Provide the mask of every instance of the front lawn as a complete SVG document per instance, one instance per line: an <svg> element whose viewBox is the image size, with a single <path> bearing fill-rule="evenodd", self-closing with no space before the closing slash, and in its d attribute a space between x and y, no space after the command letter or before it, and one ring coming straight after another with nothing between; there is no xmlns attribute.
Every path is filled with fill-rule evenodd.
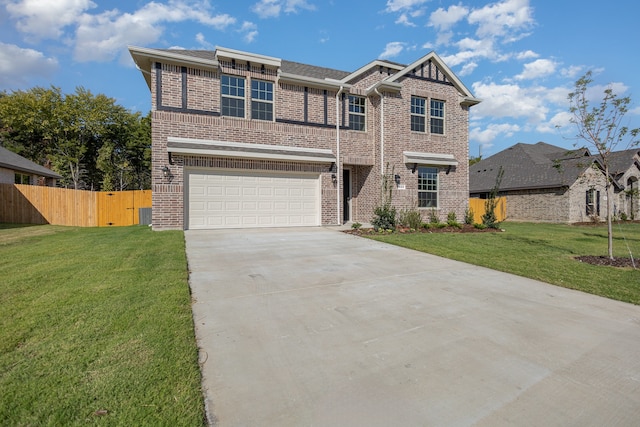
<svg viewBox="0 0 640 427"><path fill-rule="evenodd" d="M500 225L506 232L490 233L418 233L408 234L396 233L385 235L366 235L370 238L436 255L519 275L617 300L640 304L640 269L595 266L577 261L573 258L580 255L607 255L607 237L606 225L573 226L556 224L506 223ZM640 268L640 224L635 223L614 224L614 256L629 257L629 249L636 261L636 266Z"/></svg>
<svg viewBox="0 0 640 427"><path fill-rule="evenodd" d="M147 227L85 228L50 226L32 226L18 227L0 223L0 425L147 425L196 426L205 424L197 349L194 334L183 233L178 231L154 232Z"/></svg>

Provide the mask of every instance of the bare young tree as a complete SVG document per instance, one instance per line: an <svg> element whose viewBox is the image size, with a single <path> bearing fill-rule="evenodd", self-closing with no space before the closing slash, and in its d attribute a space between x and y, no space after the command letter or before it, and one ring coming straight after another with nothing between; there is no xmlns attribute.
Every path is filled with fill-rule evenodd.
<svg viewBox="0 0 640 427"><path fill-rule="evenodd" d="M640 132L640 128L631 129L625 125L624 118L631 103L630 96L620 97L615 93L610 85L605 88L600 103L592 107L589 100L587 92L593 82L592 71L588 72L575 82L575 90L567 94L570 104L571 122L576 125L577 129L576 139L584 141L600 158L605 174L605 186L608 236L608 257L613 260L613 242L611 204L612 196L611 192L612 184L612 178L609 173L611 154L615 151L621 149L627 149L638 144L638 136Z"/></svg>

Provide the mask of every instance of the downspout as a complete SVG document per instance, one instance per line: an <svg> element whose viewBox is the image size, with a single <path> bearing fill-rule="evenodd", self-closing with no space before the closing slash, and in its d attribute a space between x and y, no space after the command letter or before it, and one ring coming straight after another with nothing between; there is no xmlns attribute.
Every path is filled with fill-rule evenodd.
<svg viewBox="0 0 640 427"><path fill-rule="evenodd" d="M341 84L340 88L336 94L336 143L337 147L336 152L336 173L337 205L337 226L342 224L340 212L341 203L340 202L341 197L340 188L341 169L340 158L340 105L339 98L343 91L344 87Z"/></svg>
<svg viewBox="0 0 640 427"><path fill-rule="evenodd" d="M380 145L381 173L384 177L385 170L384 169L384 97L382 93L378 89L378 87L374 87L374 91L380 98L380 127L381 125L380 134Z"/></svg>

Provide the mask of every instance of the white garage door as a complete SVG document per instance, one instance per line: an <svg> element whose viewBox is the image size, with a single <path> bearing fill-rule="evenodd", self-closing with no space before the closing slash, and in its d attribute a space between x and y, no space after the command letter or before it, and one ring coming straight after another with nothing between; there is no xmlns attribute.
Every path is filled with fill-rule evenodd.
<svg viewBox="0 0 640 427"><path fill-rule="evenodd" d="M187 197L187 228L192 229L271 227L304 226L320 225L319 175L300 175L276 173L264 173L249 171L210 171L194 170L187 173L186 193Z"/></svg>

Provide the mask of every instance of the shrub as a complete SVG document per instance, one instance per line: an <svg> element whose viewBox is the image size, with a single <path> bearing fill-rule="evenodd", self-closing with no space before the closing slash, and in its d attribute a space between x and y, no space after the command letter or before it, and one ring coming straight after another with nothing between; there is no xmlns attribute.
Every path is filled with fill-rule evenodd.
<svg viewBox="0 0 640 427"><path fill-rule="evenodd" d="M397 221L396 218L397 213L396 208L389 203L386 203L381 206L376 207L374 210L374 216L371 223L375 231L384 230L395 230Z"/></svg>
<svg viewBox="0 0 640 427"><path fill-rule="evenodd" d="M355 223L352 223L351 227L352 229L357 230L361 228L362 226L362 224L358 222L353 222Z"/></svg>
<svg viewBox="0 0 640 427"><path fill-rule="evenodd" d="M420 228L422 221L421 215L419 211L414 208L409 209L404 209L400 211L398 218L398 223L403 226L414 230Z"/></svg>
<svg viewBox="0 0 640 427"><path fill-rule="evenodd" d="M466 208L465 212L464 223L469 225L474 223L474 212L472 208Z"/></svg>
<svg viewBox="0 0 640 427"><path fill-rule="evenodd" d="M475 223L474 226L477 229L482 230L487 228L488 227L484 224L479 223Z"/></svg>
<svg viewBox="0 0 640 427"><path fill-rule="evenodd" d="M431 209L429 212L429 223L434 224L438 224L440 221L436 210L435 209Z"/></svg>

